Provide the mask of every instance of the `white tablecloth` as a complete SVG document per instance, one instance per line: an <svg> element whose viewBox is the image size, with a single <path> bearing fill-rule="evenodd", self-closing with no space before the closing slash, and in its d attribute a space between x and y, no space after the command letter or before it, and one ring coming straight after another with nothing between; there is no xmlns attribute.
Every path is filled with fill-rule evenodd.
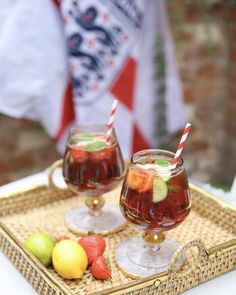
<svg viewBox="0 0 236 295"><path fill-rule="evenodd" d="M33 295L38 293L34 290L31 286L25 279L14 267L8 259L0 252L0 295ZM236 270L234 270L203 284L196 287L184 293L187 295L193 295L197 294L206 295L212 294L217 295L236 294ZM23 179L0 187L0 195L4 195L16 189L22 189L26 188L30 186L41 184L47 184L47 175L46 171ZM236 200L234 199L230 199L230 204L235 204Z"/></svg>

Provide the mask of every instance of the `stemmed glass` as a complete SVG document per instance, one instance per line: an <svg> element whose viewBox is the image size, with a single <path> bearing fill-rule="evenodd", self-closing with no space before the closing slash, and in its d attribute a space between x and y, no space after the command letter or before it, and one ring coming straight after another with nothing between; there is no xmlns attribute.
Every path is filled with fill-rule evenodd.
<svg viewBox="0 0 236 295"><path fill-rule="evenodd" d="M108 139L106 132L108 128L104 125L95 124L93 125L82 125L74 127L70 130L70 135L67 142L67 146L64 154L63 165L61 161L57 166L62 164L63 176L65 181L69 188L80 196L86 196L85 201L85 205L71 210L65 214L65 222L69 229L80 234L86 234L91 231L95 233L106 234L122 229L126 222L118 207L105 204L105 200L102 194L112 191L118 185L124 174L124 162L120 148L115 133L114 128ZM53 187L55 184L52 180L52 171L50 171L50 182Z"/></svg>
<svg viewBox="0 0 236 295"><path fill-rule="evenodd" d="M143 277L167 270L169 261L172 256L179 246L177 242L165 237L165 231L169 230L180 224L190 212L190 195L186 173L183 164L184 164L181 157L176 165L172 164L175 154L164 150L153 149L136 152L132 157L122 188L120 198L120 207L123 214L127 221L139 229L143 230L142 236L136 236L128 239L121 242L116 250L116 259L119 266L125 273L133 277ZM183 264L184 258L183 255L178 262L179 265Z"/></svg>

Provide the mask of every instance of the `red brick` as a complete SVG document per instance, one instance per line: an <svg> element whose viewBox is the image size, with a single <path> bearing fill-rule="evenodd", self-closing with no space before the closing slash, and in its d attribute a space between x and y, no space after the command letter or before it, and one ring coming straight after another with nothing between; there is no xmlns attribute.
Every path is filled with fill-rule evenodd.
<svg viewBox="0 0 236 295"><path fill-rule="evenodd" d="M2 132L6 133L7 131L8 135L17 136L17 131L19 128L19 124L20 120L12 118L11 117L0 114L0 126L1 126L0 130L0 134L2 134ZM3 127L5 128L2 128Z"/></svg>
<svg viewBox="0 0 236 295"><path fill-rule="evenodd" d="M236 7L234 6L233 6L229 8L229 18L232 20L236 20Z"/></svg>
<svg viewBox="0 0 236 295"><path fill-rule="evenodd" d="M189 45L191 46L186 47L183 52L183 57L182 59L186 61L196 61L200 56L200 49L199 47L194 45Z"/></svg>
<svg viewBox="0 0 236 295"><path fill-rule="evenodd" d="M31 121L24 119L23 119L19 120L20 129L21 128L25 130L25 131L28 130L36 129L38 128L37 124L39 124L34 122L35 121Z"/></svg>
<svg viewBox="0 0 236 295"><path fill-rule="evenodd" d="M13 138L15 137L9 136L1 136L0 139L0 154L2 155L6 153L10 153L14 152L15 148L16 150L17 144L17 143L15 139Z"/></svg>
<svg viewBox="0 0 236 295"><path fill-rule="evenodd" d="M196 101L196 92L188 88L185 88L183 92L184 92L184 101L187 102L191 102Z"/></svg>
<svg viewBox="0 0 236 295"><path fill-rule="evenodd" d="M189 82L193 82L196 77L195 70L193 70L190 66L186 66L184 67L183 67L179 69L181 78L184 83Z"/></svg>
<svg viewBox="0 0 236 295"><path fill-rule="evenodd" d="M43 169L44 169L51 165L53 162L62 157L62 156L57 153L55 146L53 143L52 143L38 149L37 154L35 154L35 160L37 164L37 166L39 166Z"/></svg>
<svg viewBox="0 0 236 295"><path fill-rule="evenodd" d="M19 155L13 155L9 154L8 157L5 157L0 159L0 163L1 171L3 171L6 173L12 171L17 171L27 169L33 168L32 167L34 163L33 156L28 153L27 154Z"/></svg>
<svg viewBox="0 0 236 295"><path fill-rule="evenodd" d="M177 32L175 35L175 40L180 41L192 41L193 37L194 36L190 33L182 30L182 31Z"/></svg>
<svg viewBox="0 0 236 295"><path fill-rule="evenodd" d="M196 103L195 108L196 108L201 105L203 101L208 100L206 101L214 100L222 94L220 92L222 87L218 86L217 80L213 79L212 81L209 77L209 79L206 79L203 77L200 78L196 79L195 84L194 82L191 86L189 85L186 89L187 93L184 94L191 96L189 97L191 102L196 100Z"/></svg>
<svg viewBox="0 0 236 295"><path fill-rule="evenodd" d="M228 91L228 95L229 99L235 99L236 97L236 85L234 81L232 80L231 84L230 82L229 84Z"/></svg>
<svg viewBox="0 0 236 295"><path fill-rule="evenodd" d="M190 61L194 63L200 62L204 57L204 59L206 58L209 60L213 60L215 63L215 59L220 56L224 57L222 47L219 45L206 45L208 44L200 45L194 44L192 43L184 49L183 50L182 56L182 60L186 61Z"/></svg>
<svg viewBox="0 0 236 295"><path fill-rule="evenodd" d="M204 65L199 66L198 71L197 70L199 76L206 78L212 78L210 79L217 77L215 76L219 76L220 72L220 70L219 66L215 63L205 63L207 64L202 64Z"/></svg>
<svg viewBox="0 0 236 295"><path fill-rule="evenodd" d="M235 81L236 81L236 63L235 65L230 67L229 72L229 78Z"/></svg>
<svg viewBox="0 0 236 295"><path fill-rule="evenodd" d="M217 3L213 3L209 8L209 10L208 10L212 17L213 16L217 16L220 17L218 16L222 17L224 15L225 9L226 8L224 4L225 3L221 3L219 2Z"/></svg>
<svg viewBox="0 0 236 295"><path fill-rule="evenodd" d="M236 61L236 45L234 48L233 46L230 50L230 55L229 53L230 57L231 62L232 61Z"/></svg>
<svg viewBox="0 0 236 295"><path fill-rule="evenodd" d="M200 46L199 51L199 56L200 58L204 58L206 57L210 59L214 59L215 62L215 58L220 57L220 56L225 57L224 54L223 49L222 51L222 46L218 45L210 44L204 44Z"/></svg>
<svg viewBox="0 0 236 295"><path fill-rule="evenodd" d="M188 144L189 146L188 148L189 152L193 153L205 151L209 148L209 144L204 140L200 139L191 139Z"/></svg>
<svg viewBox="0 0 236 295"><path fill-rule="evenodd" d="M231 136L235 137L236 131L236 121L234 120L227 120L226 123L226 128L227 136Z"/></svg>
<svg viewBox="0 0 236 295"><path fill-rule="evenodd" d="M200 101L202 102L198 103L195 109L195 114L199 122L206 122L210 124L210 126L207 125L207 124L203 127L206 128L210 128L214 129L213 126L214 125L212 121L211 121L209 121L209 117L212 120L212 116L214 115L216 106L216 103L214 99L208 99L207 95L206 98L207 99ZM202 130L202 133L204 133L204 130Z"/></svg>
<svg viewBox="0 0 236 295"><path fill-rule="evenodd" d="M1 186L8 183L12 181L10 177L4 174L5 175L1 175L0 173L0 186Z"/></svg>
<svg viewBox="0 0 236 295"><path fill-rule="evenodd" d="M185 20L188 22L194 22L199 21L201 20L203 15L202 10L199 4L191 2L189 4L188 2L186 6L185 7Z"/></svg>
<svg viewBox="0 0 236 295"><path fill-rule="evenodd" d="M236 40L236 26L234 26L229 29L229 34L230 40L231 42L235 42Z"/></svg>
<svg viewBox="0 0 236 295"><path fill-rule="evenodd" d="M226 115L228 120L231 120L231 118L233 122L236 118L236 104L232 105L234 104L230 104L227 108L226 111Z"/></svg>

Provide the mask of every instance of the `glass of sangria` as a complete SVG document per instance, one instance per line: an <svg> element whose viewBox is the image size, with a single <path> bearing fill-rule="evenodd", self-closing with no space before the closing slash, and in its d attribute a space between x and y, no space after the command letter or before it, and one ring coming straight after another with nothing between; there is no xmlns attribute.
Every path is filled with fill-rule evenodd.
<svg viewBox="0 0 236 295"><path fill-rule="evenodd" d="M168 151L155 149L150 149L137 152L133 155L122 187L120 199L120 207L123 214L127 221L139 229L143 230L142 236L135 236L121 242L116 250L116 259L119 266L125 273L133 277L143 277L167 270L170 259L179 246L177 242L165 237L165 232L180 224L190 212L190 195L188 182L182 158L181 157L176 165L172 164L175 154ZM184 262L183 255L178 262L179 266Z"/></svg>
<svg viewBox="0 0 236 295"><path fill-rule="evenodd" d="M52 174L56 167L62 166L63 177L68 187L81 196L86 196L85 201L85 206L75 208L65 214L65 222L69 229L80 234L86 234L91 231L95 233L106 234L122 229L126 222L118 207L106 204L102 194L109 192L119 185L124 173L124 162L120 148L115 133L114 128L109 138L106 133L108 126L96 124L97 125L82 125L71 128L63 160L58 162L49 173L49 184L55 187L56 185L53 181Z"/></svg>

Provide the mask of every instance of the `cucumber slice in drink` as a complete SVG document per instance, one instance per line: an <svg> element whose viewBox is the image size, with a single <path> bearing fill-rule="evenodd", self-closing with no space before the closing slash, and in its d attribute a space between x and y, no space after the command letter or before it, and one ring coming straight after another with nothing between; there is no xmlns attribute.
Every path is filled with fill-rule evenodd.
<svg viewBox="0 0 236 295"><path fill-rule="evenodd" d="M159 177L155 177L154 179L153 190L153 197L152 201L155 203L159 202L165 199L167 195L168 191L168 188L166 183L163 179Z"/></svg>
<svg viewBox="0 0 236 295"><path fill-rule="evenodd" d="M157 159L155 163L159 166L164 168L165 167L169 167L170 166L170 162L167 160L163 159L159 159L158 161Z"/></svg>

